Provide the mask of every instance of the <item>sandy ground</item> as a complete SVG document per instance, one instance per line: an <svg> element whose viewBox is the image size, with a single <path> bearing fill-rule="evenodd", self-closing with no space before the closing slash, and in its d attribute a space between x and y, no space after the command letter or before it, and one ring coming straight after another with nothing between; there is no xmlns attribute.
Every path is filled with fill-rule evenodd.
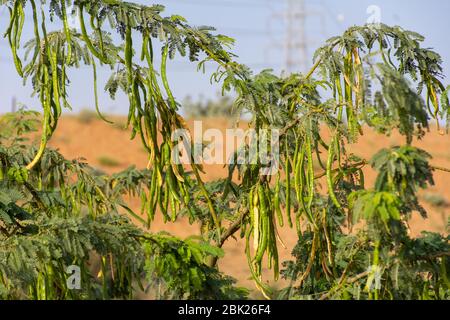
<svg viewBox="0 0 450 320"><path fill-rule="evenodd" d="M51 147L59 149L64 156L71 159L81 157L86 158L90 164L101 169L106 172L111 173L125 169L131 165L135 165L139 168L145 167L147 163L147 155L139 140L130 141L130 133L123 128L126 119L114 117L115 124L113 125L94 119L71 116L66 116L60 121L58 129L50 143ZM249 273L244 252L244 241L231 239L225 246L225 258L221 260L219 267L224 272L238 279L240 285L253 289L253 283L249 279ZM428 151L433 155L432 165L450 168L450 135L441 136L433 129L422 141L414 143L415 145ZM450 207L436 208L422 200L422 203L429 213L429 218L425 220L415 213L410 224L414 236L424 230L445 233L446 222L450 212ZM368 159L381 148L404 143L396 133L391 138L378 135L366 129L365 134L356 145L350 147L351 152L361 157ZM199 232L198 227L183 220L173 224L164 224L158 215L151 228L152 231L168 231L182 238ZM450 173L435 171L435 186L423 192L440 196L450 202L450 188L448 184L450 180ZM287 246L287 250L280 247L280 262L289 259L291 251L296 242L296 235L294 231L284 227L280 232L283 239ZM211 180L226 177L226 169L221 165L205 166L206 173L205 180ZM228 121L220 119L204 120L203 129L216 128L222 131L232 126ZM371 169L366 169L366 184L370 186L374 183L375 174ZM102 165L102 158L108 158L117 162L115 166L108 166ZM131 199L132 206L138 207L138 200ZM192 120L187 123L192 128Z"/></svg>

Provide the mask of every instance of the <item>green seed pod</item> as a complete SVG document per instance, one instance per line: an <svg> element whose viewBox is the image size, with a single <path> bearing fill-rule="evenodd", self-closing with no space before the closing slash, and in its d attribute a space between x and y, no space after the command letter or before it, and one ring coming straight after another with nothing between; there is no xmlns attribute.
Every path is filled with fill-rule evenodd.
<svg viewBox="0 0 450 320"><path fill-rule="evenodd" d="M289 227L292 228L293 226L291 215L291 169L290 160L287 142L287 138L286 140L285 161L285 173L286 177L285 184L286 193L285 202L286 200L285 206L285 210L288 223Z"/></svg>
<svg viewBox="0 0 450 320"><path fill-rule="evenodd" d="M274 207L276 211L279 225L282 227L284 226L284 222L283 215L281 211L280 204L280 179L280 174L278 173L277 175L275 188L274 195Z"/></svg>
<svg viewBox="0 0 450 320"><path fill-rule="evenodd" d="M161 71L161 76L163 84L169 99L170 106L173 110L177 110L177 108L175 100L170 88L169 83L167 77L167 62L169 49L169 45L167 43L164 47L162 56Z"/></svg>
<svg viewBox="0 0 450 320"><path fill-rule="evenodd" d="M332 174L332 165L334 161L335 155L334 151L335 145L335 139L337 138L333 138L333 140L330 144L330 147L328 151L328 155L327 168L326 177L328 188L330 198L335 206L339 209L341 209L341 206L334 192L334 186Z"/></svg>

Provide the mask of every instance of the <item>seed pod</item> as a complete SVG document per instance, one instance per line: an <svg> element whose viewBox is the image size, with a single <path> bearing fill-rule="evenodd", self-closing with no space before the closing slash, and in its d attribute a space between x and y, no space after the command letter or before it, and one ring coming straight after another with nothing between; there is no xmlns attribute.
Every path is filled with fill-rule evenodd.
<svg viewBox="0 0 450 320"><path fill-rule="evenodd" d="M365 189L365 178L364 173L362 169L358 169L360 184L361 188L364 189Z"/></svg>
<svg viewBox="0 0 450 320"><path fill-rule="evenodd" d="M291 170L289 153L288 148L287 139L286 139L285 164L285 171L286 177L285 184L286 182L285 201L285 210L289 227L292 228L293 226L291 215Z"/></svg>
<svg viewBox="0 0 450 320"><path fill-rule="evenodd" d="M56 111L55 118L57 119L61 115L62 109L61 111L60 98L59 92L58 77L57 58L57 54L56 50L52 50L52 49L49 45L48 49L50 53L49 57L51 62L52 79L53 99L54 103L56 107Z"/></svg>
<svg viewBox="0 0 450 320"><path fill-rule="evenodd" d="M167 61L169 50L169 44L166 44L163 49L162 59L161 66L161 76L163 84L169 99L170 107L174 110L178 109L177 108L176 103L168 82L166 68L167 70Z"/></svg>
<svg viewBox="0 0 450 320"><path fill-rule="evenodd" d="M278 235L278 232L275 224L275 220L274 217L270 217L269 221L270 225L269 242L269 249L271 265L273 267L274 271L274 276L275 280L278 280L279 274L279 266L278 249L276 239ZM284 245L281 241L281 238L280 241L284 247Z"/></svg>
<svg viewBox="0 0 450 320"><path fill-rule="evenodd" d="M148 200L147 196L145 192L141 192L140 197L140 211L141 215L143 215L146 205L147 207L147 202Z"/></svg>
<svg viewBox="0 0 450 320"><path fill-rule="evenodd" d="M34 53L30 63L28 65L24 71L25 75L29 73L33 67L36 61L38 55L40 51L41 43L40 41L39 26L37 15L37 10L35 2L35 0L30 0L30 1L32 8L33 15L34 29L34 35L36 44L35 47ZM63 79L65 79L64 76Z"/></svg>
<svg viewBox="0 0 450 320"><path fill-rule="evenodd" d="M270 219L267 204L266 198L262 184L258 184L258 194L261 212L260 213L260 229L261 235L254 261L259 264L262 260L263 255L267 248L269 239L270 229Z"/></svg>
<svg viewBox="0 0 450 320"><path fill-rule="evenodd" d="M328 185L329 196L335 206L339 209L341 209L341 206L334 192L334 185L332 175L332 165L334 161L335 156L334 152L336 137L335 137L330 144L330 147L328 151L327 171L326 174L327 185Z"/></svg>
<svg viewBox="0 0 450 320"><path fill-rule="evenodd" d="M66 0L61 0L61 10L65 35L66 36L67 50L68 48L66 59L66 63L70 65L72 53L71 39L71 35L68 22L66 8Z"/></svg>
<svg viewBox="0 0 450 320"><path fill-rule="evenodd" d="M112 124L112 122L106 119L100 111L98 96L97 79L97 73L96 64L94 59L91 55L91 61L93 72L93 76L94 84L93 88L94 92L94 102L96 111L99 118L108 123ZM63 76L63 80L64 82L64 78ZM64 62L63 65L64 67Z"/></svg>
<svg viewBox="0 0 450 320"><path fill-rule="evenodd" d="M8 40L12 53L15 66L18 73L23 78L23 72L22 63L18 55L17 51L17 47L20 41L21 28L23 28L24 18L23 8L21 2L22 1L15 1L13 9L10 9L10 24L5 34L8 36Z"/></svg>
<svg viewBox="0 0 450 320"><path fill-rule="evenodd" d="M100 60L103 64L109 64L107 58L98 52L92 43L86 29L83 12L84 4L80 3L78 6L79 10L79 18L81 33L83 37L83 40L86 44L91 53ZM132 48L130 44L131 34L131 27L129 23L126 24L126 30L125 53L125 58L127 66L129 62L128 58L132 53Z"/></svg>
<svg viewBox="0 0 450 320"><path fill-rule="evenodd" d="M169 200L170 198L171 214L171 218L172 222L175 222L177 217L177 212L176 207L175 198L172 193L171 195L170 193Z"/></svg>
<svg viewBox="0 0 450 320"><path fill-rule="evenodd" d="M263 219L261 216L261 227L260 225L261 231L261 236L259 245L258 245L254 260L257 264L260 264L262 260L264 253L265 252L267 248L269 232L268 219L264 217Z"/></svg>
<svg viewBox="0 0 450 320"><path fill-rule="evenodd" d="M147 209L148 224L146 225L149 227L151 222L154 218L155 210L154 206L158 197L159 189L158 187L157 189L157 177L158 173L156 169L155 168L152 172L152 176L150 185L149 194L149 199Z"/></svg>
<svg viewBox="0 0 450 320"><path fill-rule="evenodd" d="M309 191L308 198L308 208L310 212L311 207L314 197L314 173L313 160L312 149L311 140L308 134L307 133L306 142L306 151L308 162L308 180L309 188L308 193Z"/></svg>
<svg viewBox="0 0 450 320"><path fill-rule="evenodd" d="M256 251L259 245L260 231L260 221L259 202L259 198L257 190L254 190L253 193L253 249Z"/></svg>
<svg viewBox="0 0 450 320"><path fill-rule="evenodd" d="M304 182L305 178L304 167L304 159L306 151L306 148L305 143L303 143L301 149L297 158L297 163L295 164L294 177L294 181L297 198L298 201L300 205L299 211L302 210L306 213L306 207L304 201Z"/></svg>
<svg viewBox="0 0 450 320"><path fill-rule="evenodd" d="M277 175L275 188L274 195L274 207L276 211L279 225L282 227L284 226L284 221L280 206L280 174L278 173Z"/></svg>
<svg viewBox="0 0 450 320"><path fill-rule="evenodd" d="M168 184L165 184L164 187L164 191L163 193L159 193L159 198L160 208L163 214L164 220L164 222L166 222L171 219L170 218L167 211L168 210L169 200L169 193L170 193Z"/></svg>
<svg viewBox="0 0 450 320"><path fill-rule="evenodd" d="M168 183L170 190L171 194L177 202L181 202L181 198L179 193L178 191L178 187L175 176L174 175L172 171L171 167L169 167L166 172L167 183Z"/></svg>

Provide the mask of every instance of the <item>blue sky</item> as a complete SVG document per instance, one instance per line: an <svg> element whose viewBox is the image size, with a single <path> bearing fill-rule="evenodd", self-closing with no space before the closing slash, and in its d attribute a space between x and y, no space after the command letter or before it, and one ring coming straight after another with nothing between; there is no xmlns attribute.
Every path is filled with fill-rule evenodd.
<svg viewBox="0 0 450 320"><path fill-rule="evenodd" d="M166 15L179 14L187 18L191 25L208 25L216 27L218 32L231 36L237 41L233 50L239 57L238 61L247 64L256 72L266 68L274 69L279 74L285 66L285 54L283 50L285 35L285 26L279 16L285 11L287 1L283 0L161 0L155 2L166 5ZM310 65L314 50L329 37L340 34L348 27L357 24L364 24L369 16L366 11L370 5L377 5L381 10L381 22L391 25L400 25L406 29L417 31L426 37L425 46L433 48L442 55L444 62L445 74L450 76L450 45L448 33L450 29L450 1L438 0L369 0L304 0L309 13L305 30L308 37L309 53L305 64ZM211 85L209 81L209 72L213 69L207 69L206 74L196 72L196 66L178 58L168 66L168 74L175 96L180 101L188 95L195 99L202 97L210 98L215 96L220 88L216 85ZM36 99L30 97L31 87L22 85L22 81L16 74L6 40L0 38L0 112L9 111L12 97L16 96L18 101L25 104L31 108L39 110L39 104ZM92 76L91 69L83 68L78 71L73 71L70 75L72 82L69 92L71 101L75 112L85 108L93 108ZM100 90L100 104L103 112L126 113L128 107L126 98L121 94L114 102ZM8 16L4 8L0 8L0 30L2 35L6 29ZM110 70L100 70L99 87L102 89ZM28 40L32 33L31 20L27 20L23 38ZM155 1L134 1L151 5Z"/></svg>

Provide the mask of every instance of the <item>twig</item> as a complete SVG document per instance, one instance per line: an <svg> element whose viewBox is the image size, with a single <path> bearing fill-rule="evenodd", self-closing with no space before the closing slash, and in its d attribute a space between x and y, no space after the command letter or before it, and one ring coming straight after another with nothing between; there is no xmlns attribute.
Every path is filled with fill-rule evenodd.
<svg viewBox="0 0 450 320"><path fill-rule="evenodd" d="M352 165L346 166L342 168L336 168L331 171L333 172L337 172L335 171L343 170L351 168L359 167L359 166L363 167L363 166L367 165L367 161L363 160L363 161L358 162ZM326 176L326 172L323 172L315 176L315 179L319 179L325 176Z"/></svg>
<svg viewBox="0 0 450 320"><path fill-rule="evenodd" d="M438 252L430 255L419 257L417 258L420 259L430 259L443 257L450 256L450 252Z"/></svg>
<svg viewBox="0 0 450 320"><path fill-rule="evenodd" d="M342 276L339 285L340 288L344 283L349 284L351 284L369 275L370 273L370 271L366 271L364 272L359 274L347 280L341 281L343 280ZM324 300L328 298L335 290L331 290L326 293L322 295L319 299L320 300Z"/></svg>
<svg viewBox="0 0 450 320"><path fill-rule="evenodd" d="M219 247L222 247L226 241L240 229L242 222L244 218L248 213L248 210L245 210L238 218L238 219L234 221L222 236L219 243Z"/></svg>
<svg viewBox="0 0 450 320"><path fill-rule="evenodd" d="M218 248L222 248L225 242L238 231L241 227L242 222L245 217L249 212L247 208L246 210L241 213L240 215L229 227L222 235L218 243ZM213 257L209 263L211 267L212 267L216 266L218 259L218 257Z"/></svg>
<svg viewBox="0 0 450 320"><path fill-rule="evenodd" d="M445 172L449 172L450 174L450 169L442 167L436 166L431 166L432 169Z"/></svg>

